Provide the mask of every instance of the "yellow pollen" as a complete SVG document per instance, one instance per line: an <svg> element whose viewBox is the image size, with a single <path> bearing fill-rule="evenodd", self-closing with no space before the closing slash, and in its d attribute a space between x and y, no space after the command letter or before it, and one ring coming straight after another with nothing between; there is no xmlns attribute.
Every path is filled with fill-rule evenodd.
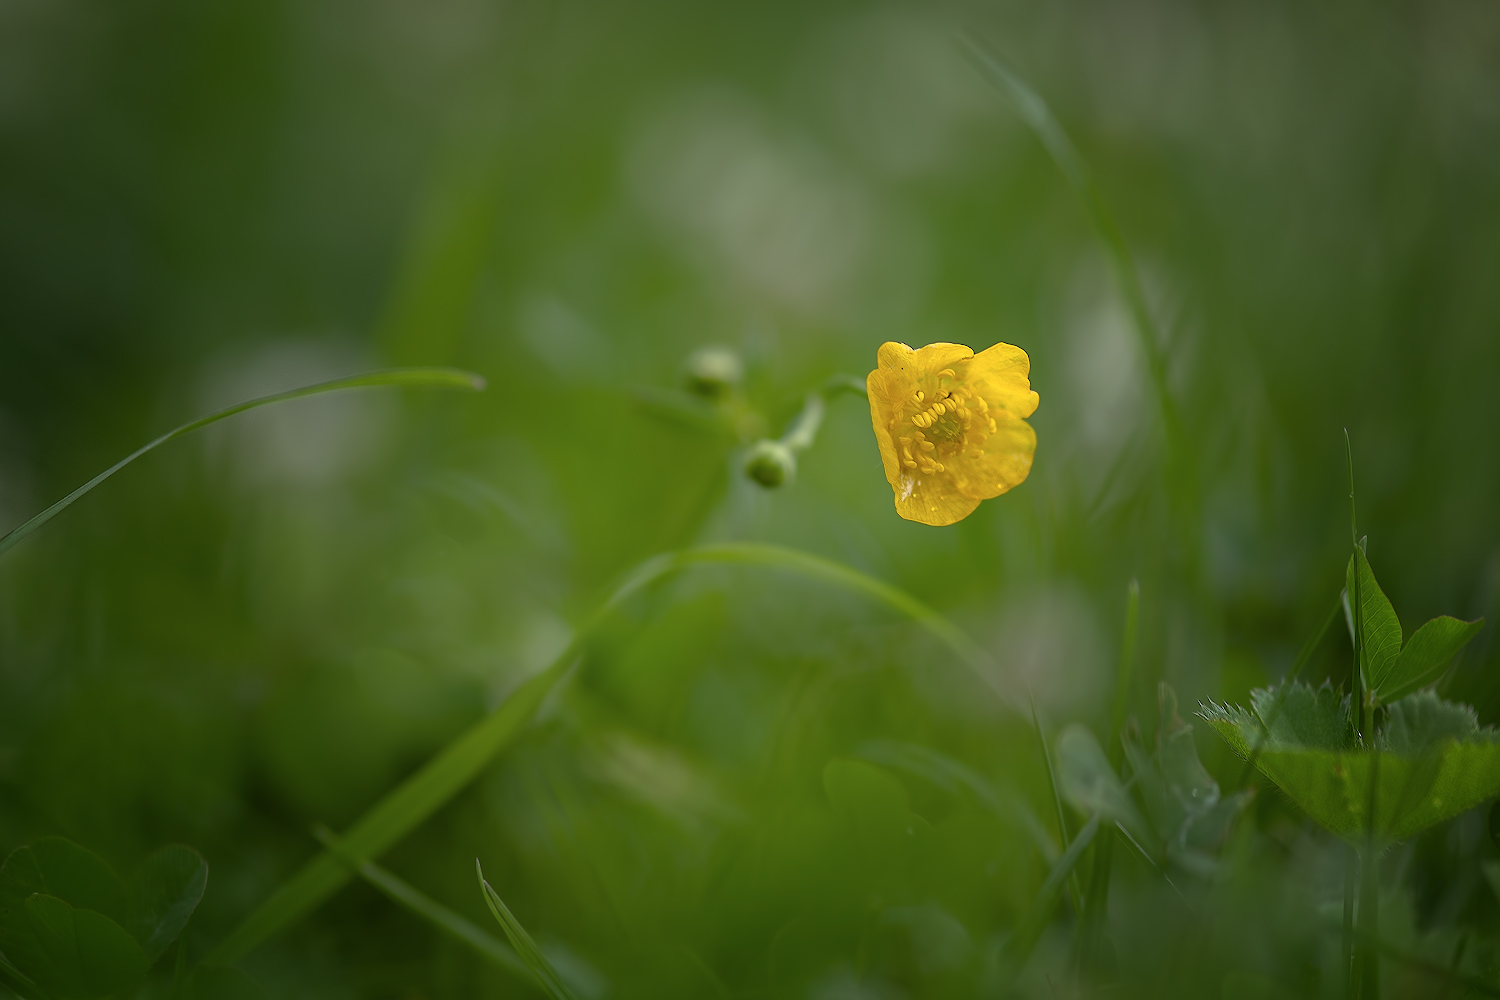
<svg viewBox="0 0 1500 1000"><path fill-rule="evenodd" d="M925 393L919 389L915 394L915 398L917 402L921 402L925 400Z"/></svg>
<svg viewBox="0 0 1500 1000"><path fill-rule="evenodd" d="M943 415L946 411L944 405L941 403L936 403L932 408L934 413L939 416Z"/></svg>
<svg viewBox="0 0 1500 1000"><path fill-rule="evenodd" d="M933 442L924 440L920 442L921 449L925 452L930 452L934 450L935 446Z"/></svg>
<svg viewBox="0 0 1500 1000"><path fill-rule="evenodd" d="M916 461L909 459L903 461L903 465L908 468L916 468L918 463Z"/></svg>
<svg viewBox="0 0 1500 1000"><path fill-rule="evenodd" d="M956 378L956 374L954 370L949 367L938 372L938 377L949 376L947 377Z"/></svg>

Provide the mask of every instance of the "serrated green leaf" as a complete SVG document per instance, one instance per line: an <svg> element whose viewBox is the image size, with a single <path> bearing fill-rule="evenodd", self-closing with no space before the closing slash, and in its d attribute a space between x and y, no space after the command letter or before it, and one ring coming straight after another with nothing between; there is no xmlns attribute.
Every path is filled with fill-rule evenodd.
<svg viewBox="0 0 1500 1000"><path fill-rule="evenodd" d="M151 854L135 873L129 886L127 927L140 945L150 963L154 963L182 931L202 897L207 882L208 864L197 851L182 845L171 845Z"/></svg>
<svg viewBox="0 0 1500 1000"><path fill-rule="evenodd" d="M1472 622L1466 622L1447 616L1440 616L1429 621L1414 633L1401 651L1396 664L1378 690L1381 701L1393 701L1438 680L1452 659L1483 627L1483 619Z"/></svg>
<svg viewBox="0 0 1500 1000"><path fill-rule="evenodd" d="M1349 698L1325 683L1316 689L1304 683L1294 681L1271 688L1256 689L1251 692L1251 703L1267 737L1267 745L1332 750L1350 749L1353 745L1353 736L1349 723Z"/></svg>
<svg viewBox="0 0 1500 1000"><path fill-rule="evenodd" d="M1364 552L1357 547L1346 570L1346 587L1351 599L1358 592L1363 630L1364 651L1362 673L1367 689L1379 692L1396 666L1402 647L1402 629L1396 613L1377 582ZM1356 590L1356 573L1358 577L1358 590Z"/></svg>
<svg viewBox="0 0 1500 1000"><path fill-rule="evenodd" d="M1490 734L1482 735L1475 711L1470 706L1444 701L1431 691L1425 691L1410 696L1388 707L1386 721L1380 734L1380 748L1405 757L1417 757L1429 753L1448 741L1481 741Z"/></svg>
<svg viewBox="0 0 1500 1000"><path fill-rule="evenodd" d="M1069 803L1086 814L1103 816L1106 820L1120 822L1139 836L1149 830L1092 732L1076 722L1064 728L1057 738L1055 749L1060 790Z"/></svg>
<svg viewBox="0 0 1500 1000"><path fill-rule="evenodd" d="M1238 752L1248 757L1263 743L1256 766L1311 817L1336 834L1358 843L1371 831L1370 788L1375 783L1374 834L1382 841L1402 840L1500 794L1500 734L1477 726L1471 708L1442 701L1428 691L1392 704L1377 739L1378 753L1352 748L1337 750L1264 740L1265 730L1244 711L1213 706L1199 714Z"/></svg>

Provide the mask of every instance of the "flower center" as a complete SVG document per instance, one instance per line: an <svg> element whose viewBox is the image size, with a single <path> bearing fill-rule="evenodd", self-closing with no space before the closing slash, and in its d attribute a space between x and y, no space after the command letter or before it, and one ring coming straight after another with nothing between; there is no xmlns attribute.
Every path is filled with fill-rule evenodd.
<svg viewBox="0 0 1500 1000"><path fill-rule="evenodd" d="M925 474L946 471L945 461L961 458L966 450L982 450L984 440L993 427L986 402L963 387L953 369L944 369L935 375L930 395L925 389L917 389L904 408L902 424L910 423L911 435L899 437L902 465L909 470L919 470Z"/></svg>

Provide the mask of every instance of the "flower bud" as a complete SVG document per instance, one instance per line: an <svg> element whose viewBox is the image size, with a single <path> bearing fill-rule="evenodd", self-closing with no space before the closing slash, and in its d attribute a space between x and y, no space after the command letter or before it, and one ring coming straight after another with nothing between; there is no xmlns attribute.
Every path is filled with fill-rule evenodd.
<svg viewBox="0 0 1500 1000"><path fill-rule="evenodd" d="M739 383L743 374L743 366L739 355L728 347L713 345L699 348L688 359L686 377L689 390L708 399L720 399L730 394Z"/></svg>
<svg viewBox="0 0 1500 1000"><path fill-rule="evenodd" d="M779 441L761 440L752 447L744 466L745 472L750 478L765 488L777 488L793 479L796 472L796 460L791 448Z"/></svg>

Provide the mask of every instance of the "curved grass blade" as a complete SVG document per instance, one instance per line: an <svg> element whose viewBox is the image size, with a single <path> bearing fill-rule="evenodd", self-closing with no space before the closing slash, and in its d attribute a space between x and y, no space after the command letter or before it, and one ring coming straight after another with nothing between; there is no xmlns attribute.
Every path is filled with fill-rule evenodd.
<svg viewBox="0 0 1500 1000"><path fill-rule="evenodd" d="M967 55L987 80L1010 99L1027 125L1034 131L1079 198L1105 248L1132 318L1148 367L1170 447L1179 454L1183 431L1169 387L1166 362L1159 331L1151 316L1135 261L1114 219L1100 195L1079 152L1042 97L1004 63L1003 58L968 32L958 38Z"/></svg>
<svg viewBox="0 0 1500 1000"><path fill-rule="evenodd" d="M373 807L343 837L340 856L326 851L307 863L232 931L205 959L208 964L233 965L275 933L312 911L353 877L349 864L373 860L449 801L519 733L579 657L589 636L615 607L645 587L667 575L700 564L744 564L783 568L863 594L915 620L993 685L993 659L955 624L906 592L837 562L778 546L744 543L708 546L653 556L627 574L577 633L568 647L550 666L521 685L509 698Z"/></svg>
<svg viewBox="0 0 1500 1000"><path fill-rule="evenodd" d="M529 934L511 912L498 894L484 878L480 862L476 857L476 871L481 890L492 914L501 925L515 950L521 957L538 983L553 1000L577 1000L556 970L537 946Z"/></svg>
<svg viewBox="0 0 1500 1000"><path fill-rule="evenodd" d="M921 626L946 646L1010 707L1020 711L1012 702L1010 696L996 686L997 664L993 657L964 631L943 615L908 593L883 581L840 563L794 549L759 543L726 543L685 550L657 558L671 560L674 568L705 562L756 565L786 569L810 578L824 581L865 596L902 614Z"/></svg>
<svg viewBox="0 0 1500 1000"><path fill-rule="evenodd" d="M462 916L432 899L391 872L370 861L356 862L344 857L342 844L332 830L320 824L314 828L314 834L323 846L343 858L366 882L386 896L466 944L498 965L517 975L531 977L528 968L515 951Z"/></svg>
<svg viewBox="0 0 1500 1000"><path fill-rule="evenodd" d="M116 463L0 538L0 555L13 547L127 465L163 444L224 419L255 408L302 397L346 389L386 386L459 389L477 391L484 388L485 380L476 374L450 368L397 368L314 384L232 405L178 427L158 437Z"/></svg>

